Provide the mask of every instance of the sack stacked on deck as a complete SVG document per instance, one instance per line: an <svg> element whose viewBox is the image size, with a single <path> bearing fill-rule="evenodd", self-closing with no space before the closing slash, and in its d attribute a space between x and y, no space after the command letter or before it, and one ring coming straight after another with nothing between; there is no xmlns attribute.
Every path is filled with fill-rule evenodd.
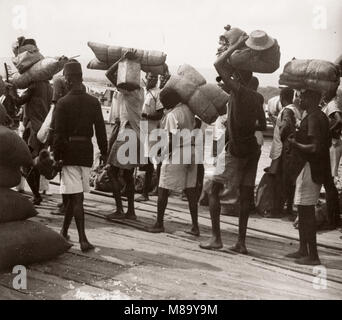
<svg viewBox="0 0 342 320"><path fill-rule="evenodd" d="M280 48L276 39L271 39L265 32L258 30L252 32L247 41L251 41L252 48L246 45L247 42L242 43L239 49L234 51L230 56L227 61L229 65L236 69L246 70L248 71L260 73L272 73L278 69L280 65ZM225 50L229 50L231 46L235 45L243 37L248 38L247 34L242 30L238 28L232 28L224 33L222 36L227 42L227 46L219 48L218 55L222 54ZM253 46L258 40L257 39L266 41L264 45L266 49L263 48L263 45L257 47L257 45ZM267 40L271 45L270 47L266 44Z"/></svg>
<svg viewBox="0 0 342 320"><path fill-rule="evenodd" d="M31 154L27 146L23 140L13 131L5 127L0 125L0 187L11 188L17 186L20 182L21 176L21 172L20 167L28 167L32 165L32 159Z"/></svg>
<svg viewBox="0 0 342 320"><path fill-rule="evenodd" d="M180 95L182 102L188 105L191 111L205 122L209 124L213 123L219 117L217 116L226 114L227 110L226 106L230 96L218 86L214 84L207 84L203 76L191 66L187 64L180 66L175 76L171 76L168 82L166 83L165 88L172 88Z"/></svg>
<svg viewBox="0 0 342 320"><path fill-rule="evenodd" d="M88 64L87 68L91 69L100 70L107 70L123 56L129 49L127 48L116 46L111 46L103 44L92 42L88 42L88 46L92 49L96 57L95 59L91 60ZM143 50L137 49L136 52L137 60L141 65L141 70L145 72L151 72L155 74L164 74L167 68L165 63L167 55L163 52L150 50Z"/></svg>
<svg viewBox="0 0 342 320"><path fill-rule="evenodd" d="M47 57L39 61L34 64L27 70L21 74L19 72L12 75L10 80L17 88L22 89L28 88L31 83L39 81L51 80L53 76L62 70L65 64L69 59L63 56L56 58L51 57Z"/></svg>
<svg viewBox="0 0 342 320"><path fill-rule="evenodd" d="M0 271L5 270L16 265L26 265L30 263L43 261L54 257L68 250L70 246L59 234L40 224L28 221L22 221L38 215L38 213L29 200L19 193L10 189L20 183L21 177L21 172L20 167L30 167L33 163L29 149L22 139L13 131L0 125Z"/></svg>
<svg viewBox="0 0 342 320"><path fill-rule="evenodd" d="M333 63L327 61L314 59L308 60L293 59L285 65L283 73L280 75L279 82L280 85L285 85L292 88L297 89L310 89L315 91L319 91L323 93L332 90L336 90L339 85L340 77L340 72L338 66Z"/></svg>
<svg viewBox="0 0 342 320"><path fill-rule="evenodd" d="M54 258L64 253L70 249L72 245L67 242L64 238L54 231L43 225L32 221L17 221L0 224L0 270L9 270L16 265L22 265L26 266L30 264L46 261Z"/></svg>

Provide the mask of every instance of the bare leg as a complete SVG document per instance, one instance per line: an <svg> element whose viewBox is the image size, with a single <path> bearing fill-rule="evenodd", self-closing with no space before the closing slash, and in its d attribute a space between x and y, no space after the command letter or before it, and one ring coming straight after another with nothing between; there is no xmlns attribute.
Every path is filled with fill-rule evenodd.
<svg viewBox="0 0 342 320"><path fill-rule="evenodd" d="M124 214L122 202L121 197L121 193L119 179L118 181L119 168L112 166L108 169L108 175L110 179L112 187L113 195L114 198L116 203L116 211L112 214L108 215L107 218L108 220L115 219L122 219L125 217Z"/></svg>
<svg viewBox="0 0 342 320"><path fill-rule="evenodd" d="M148 229L149 232L156 233L164 232L164 216L168 201L169 191L169 190L159 187L158 188L158 194L157 213L157 220L154 226Z"/></svg>
<svg viewBox="0 0 342 320"><path fill-rule="evenodd" d="M125 170L124 175L124 176L126 183L126 189L128 204L128 208L125 218L133 220L136 220L137 218L135 214L134 201L134 177L133 179L134 170Z"/></svg>
<svg viewBox="0 0 342 320"><path fill-rule="evenodd" d="M248 253L245 242L248 222L249 216L250 203L249 202L248 189L249 187L242 186L241 188L240 186L240 204L239 225L239 231L238 240L235 246L230 249L234 251L243 254L248 254Z"/></svg>
<svg viewBox="0 0 342 320"><path fill-rule="evenodd" d="M298 259L295 262L299 264L306 265L320 265L321 263L319 259L317 250L316 231L315 207L316 206L300 206L303 213L304 221L304 229L305 237L307 241L309 251L309 255Z"/></svg>
<svg viewBox="0 0 342 320"><path fill-rule="evenodd" d="M85 231L85 225L84 210L83 206L84 194L82 193L77 193L79 194L75 194L71 195L73 203L73 212L79 236L80 247L83 253L84 252L94 249L94 246L90 244L86 236Z"/></svg>
<svg viewBox="0 0 342 320"><path fill-rule="evenodd" d="M65 212L62 230L61 230L60 234L67 240L71 239L70 238L68 234L68 232L73 216L73 202L71 196L66 194L63 194L63 203L65 207Z"/></svg>
<svg viewBox="0 0 342 320"><path fill-rule="evenodd" d="M286 257L293 258L297 259L303 257L308 256L308 245L305 232L305 208L302 206L298 206L298 221L299 237L300 245L299 250L293 253L286 255Z"/></svg>
<svg viewBox="0 0 342 320"><path fill-rule="evenodd" d="M211 239L207 242L201 243L200 247L204 249L219 249L223 247L221 236L220 227L220 216L221 206L220 202L219 193L223 185L218 183L214 182L213 183L211 192L209 196L209 207L212 225L212 235Z"/></svg>
<svg viewBox="0 0 342 320"><path fill-rule="evenodd" d="M188 188L190 189L185 189L185 192L188 200L190 213L191 215L192 223L192 227L190 231L186 233L188 233L195 236L199 236L200 234L198 223L198 197L197 188Z"/></svg>

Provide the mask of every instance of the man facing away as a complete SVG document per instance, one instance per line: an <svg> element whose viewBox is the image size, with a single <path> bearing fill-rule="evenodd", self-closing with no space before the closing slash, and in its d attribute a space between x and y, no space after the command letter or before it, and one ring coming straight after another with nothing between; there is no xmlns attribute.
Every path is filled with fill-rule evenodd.
<svg viewBox="0 0 342 320"><path fill-rule="evenodd" d="M254 189L257 167L261 151L255 136L256 127L260 109L262 109L264 98L256 91L258 84L257 78L253 77L251 72L244 72L240 71L236 72L234 79L226 70L227 58L230 54L229 49L216 60L215 67L224 82L223 89L231 94L228 109L228 140L226 152L221 153L218 159L216 170L221 169L220 172L216 171L212 179L212 184L209 197L209 206L212 225L212 238L207 242L201 243L200 247L204 249L219 249L223 247L220 228L220 200L224 200L226 203L234 205L240 201L239 216L239 234L237 243L231 249L239 253L247 254L247 249L245 243L247 227L250 209L250 191ZM232 50L238 48L240 44L244 42L246 38L241 38Z"/></svg>
<svg viewBox="0 0 342 320"><path fill-rule="evenodd" d="M187 154L194 158L194 143L192 138L189 133L195 129L195 116L190 110L188 106L181 103L181 99L177 93L172 88L166 88L161 91L160 98L163 105L169 111L164 120L164 128L168 135L168 153L162 163L158 191L157 220L155 224L148 231L154 233L164 232L164 214L167 206L169 194L169 190L181 192L184 190L188 200L192 223L192 227L188 233L198 237L200 233L198 223L198 195L196 186L197 182L197 175L198 165L192 163L186 164L184 160ZM181 140L181 130L188 130L189 136ZM174 162L179 155L179 163Z"/></svg>
<svg viewBox="0 0 342 320"><path fill-rule="evenodd" d="M70 90L67 95L60 99L57 103L55 113L55 131L53 149L55 160L62 162L61 179L61 193L65 195L66 203L66 210L61 235L68 240L68 229L74 216L79 236L80 247L83 252L89 251L94 248L89 242L85 233L84 208L83 209L84 192L89 192L89 178L90 172L93 162L93 145L91 140L94 133L93 128L94 126L98 145L104 161L107 153L107 141L105 125L99 101L94 97L85 92L82 83L82 72L81 65L76 62L68 62L64 68L64 74L67 85Z"/></svg>
<svg viewBox="0 0 342 320"><path fill-rule="evenodd" d="M321 93L311 90L302 90L299 97L300 105L305 112L298 131L295 136L290 136L288 139L292 146L296 161L290 171L296 181L295 199L294 201L298 208L300 246L298 251L297 251L286 256L295 259L297 263L308 265L319 265L320 262L317 250L316 231L315 206L319 198L321 187L325 182L331 173L329 154L329 149L331 145L331 139L329 131L329 122L327 117L319 108L319 104L321 97Z"/></svg>
<svg viewBox="0 0 342 320"><path fill-rule="evenodd" d="M142 118L146 123L148 136L154 130L160 127L160 121L163 116L163 106L161 103L159 98L160 90L157 86L158 80L158 76L151 73L147 73L146 78L147 79L146 86L146 93L144 102L142 110ZM153 146L155 142L151 142L149 138L145 145L144 151L148 153L148 163L145 167L145 171L146 170L142 195L136 199L137 202L141 202L149 200L148 194L151 188L152 177L154 170L154 165L151 160L150 156L154 156L150 154L150 150Z"/></svg>

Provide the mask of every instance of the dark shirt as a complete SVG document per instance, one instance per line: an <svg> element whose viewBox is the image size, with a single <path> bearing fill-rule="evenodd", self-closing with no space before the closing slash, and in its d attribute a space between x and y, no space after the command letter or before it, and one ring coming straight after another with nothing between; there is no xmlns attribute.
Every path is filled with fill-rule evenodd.
<svg viewBox="0 0 342 320"><path fill-rule="evenodd" d="M100 103L96 98L84 92L84 90L71 90L68 94L59 100L55 109L55 130L53 147L54 155L56 160L63 160L64 165L69 165L91 167L93 163L93 145L91 139L94 133L93 127L95 127L95 132L97 141L101 154L105 156L107 153L107 139L105 126ZM85 137L84 141L70 141L70 137Z"/></svg>
<svg viewBox="0 0 342 320"><path fill-rule="evenodd" d="M52 100L52 89L50 83L47 81L41 81L31 84L28 88L17 101L17 105L21 105L25 104L24 109L24 114L23 123L25 128L30 121L31 127L36 134L38 132L48 113L50 109Z"/></svg>
<svg viewBox="0 0 342 320"><path fill-rule="evenodd" d="M310 164L312 179L316 184L323 184L328 175L331 174L330 165L330 158L329 149L331 145L331 138L329 128L329 120L323 112L317 108L315 111L307 115L301 122L300 127L296 135L296 140L298 143L306 145L312 144L314 140L317 144L317 151L314 153L307 153L297 149L298 155Z"/></svg>
<svg viewBox="0 0 342 320"><path fill-rule="evenodd" d="M228 137L229 135L228 147L231 154L237 157L245 157L255 153L259 147L255 136L256 126L256 122L259 118L259 126L260 124L260 118L264 118L261 115L261 108L263 111L263 104L264 100L261 94L242 85L240 85L239 91L231 93L228 109Z"/></svg>

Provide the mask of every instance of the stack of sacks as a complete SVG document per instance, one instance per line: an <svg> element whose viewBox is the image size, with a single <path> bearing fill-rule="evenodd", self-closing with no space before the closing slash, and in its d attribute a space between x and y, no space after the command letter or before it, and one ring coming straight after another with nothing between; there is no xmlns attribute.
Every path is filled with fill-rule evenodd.
<svg viewBox="0 0 342 320"><path fill-rule="evenodd" d="M226 48L228 51L231 46L236 44L242 36L249 39L237 50L234 51L230 56L227 62L234 68L259 73L272 73L278 69L280 64L280 48L277 41L267 35L264 31L258 30L252 32L248 38L247 34L244 31L238 28L232 28L224 33L221 37L225 38L228 44ZM220 49L221 53L224 50Z"/></svg>
<svg viewBox="0 0 342 320"><path fill-rule="evenodd" d="M29 200L17 192L11 190L10 188L14 187L20 183L21 177L20 166L28 167L32 165L32 160L30 152L27 146L21 138L13 131L3 126L0 126L0 270L6 270L11 268L16 265L25 265L53 258L69 249L70 245L59 235L48 228L40 224L26 220L38 214Z"/></svg>
<svg viewBox="0 0 342 320"><path fill-rule="evenodd" d="M340 74L339 67L335 64L327 61L314 59L308 60L293 59L285 65L283 72L280 76L279 83L280 85L284 85L294 89L309 89L323 93L333 90L336 90L339 85L340 79Z"/></svg>
<svg viewBox="0 0 342 320"><path fill-rule="evenodd" d="M103 44L92 42L88 42L88 45L96 56L96 58L90 61L87 67L88 69L103 70L107 70L123 56L129 49L127 48L116 46L111 46ZM141 65L141 70L147 73L150 72L156 74L164 74L167 67L165 63L167 55L165 53L158 51L136 49L137 60Z"/></svg>
<svg viewBox="0 0 342 320"><path fill-rule="evenodd" d="M203 76L192 67L186 64L179 67L176 76L171 76L168 82L166 83L165 88L173 88L180 96L183 103L188 105L191 111L207 124L213 123L221 115L227 114L227 103L229 99L229 95L215 84L207 84Z"/></svg>

